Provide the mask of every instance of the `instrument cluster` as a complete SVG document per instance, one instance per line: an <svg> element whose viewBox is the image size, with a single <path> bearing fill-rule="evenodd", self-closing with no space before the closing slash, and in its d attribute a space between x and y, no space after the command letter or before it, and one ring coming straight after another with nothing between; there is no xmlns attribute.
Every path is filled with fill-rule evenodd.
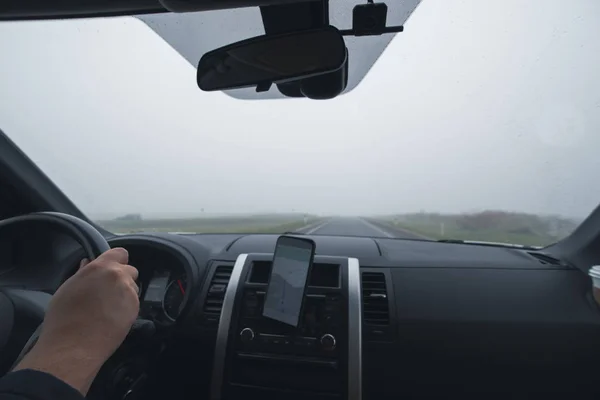
<svg viewBox="0 0 600 400"><path fill-rule="evenodd" d="M140 315L146 318L151 319L157 322L170 323L174 323L181 313L188 284L188 280L187 276L183 271L179 271L162 268L158 268L153 271L151 276L142 285L142 289L140 292Z"/></svg>

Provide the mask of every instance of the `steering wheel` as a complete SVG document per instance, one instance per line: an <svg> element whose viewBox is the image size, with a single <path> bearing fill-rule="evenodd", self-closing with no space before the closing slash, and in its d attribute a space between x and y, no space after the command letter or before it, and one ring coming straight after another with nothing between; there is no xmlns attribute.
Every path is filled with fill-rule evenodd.
<svg viewBox="0 0 600 400"><path fill-rule="evenodd" d="M96 258L104 252L111 249L105 238L91 225L85 221L71 215L55 212L39 212L15 217L0 221L0 229L10 226L17 225L45 223L66 234L73 238L81 245L84 250L86 257L91 260ZM133 325L129 334L124 343L133 338L142 335L146 336L154 332L154 324L150 321L138 319ZM32 348L37 341L41 332L42 324L40 324L33 333L28 340L10 369L11 370L19 363ZM131 389L125 387L125 394L131 393Z"/></svg>

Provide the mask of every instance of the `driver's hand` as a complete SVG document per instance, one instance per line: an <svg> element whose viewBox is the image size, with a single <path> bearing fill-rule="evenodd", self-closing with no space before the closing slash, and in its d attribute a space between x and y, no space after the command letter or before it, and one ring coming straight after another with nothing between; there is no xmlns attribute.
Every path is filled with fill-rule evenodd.
<svg viewBox="0 0 600 400"><path fill-rule="evenodd" d="M56 291L47 310L38 342L29 353L15 369L35 369L50 373L74 387L85 395L101 366L123 342L138 314L139 309L138 288L135 282L139 271L128 264L128 252L122 248L115 248L104 253L92 262L82 261L82 267Z"/></svg>

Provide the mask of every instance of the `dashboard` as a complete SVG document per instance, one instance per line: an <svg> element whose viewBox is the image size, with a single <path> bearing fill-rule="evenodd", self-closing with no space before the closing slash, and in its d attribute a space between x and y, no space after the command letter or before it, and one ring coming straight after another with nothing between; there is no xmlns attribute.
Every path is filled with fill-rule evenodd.
<svg viewBox="0 0 600 400"><path fill-rule="evenodd" d="M241 397L323 399L386 399L452 396L473 397L507 395L526 398L559 393L577 398L600 396L595 380L600 358L600 310L592 298L589 278L575 267L537 251L428 241L328 236L308 236L316 242L315 275L310 278L302 324L294 330L260 317L277 235L173 235L156 233L115 236L108 241L114 247L125 247L130 253L130 263L140 270L140 317L154 321L161 338L160 354L150 370L144 398L184 398L236 399ZM24 282L23 276L31 276L31 268L39 268L36 281L30 280L26 285L50 292L69 276L81 255L75 247L55 238L52 264L41 267L28 260L4 275L4 282Z"/></svg>
<svg viewBox="0 0 600 400"><path fill-rule="evenodd" d="M588 277L562 261L546 257L541 253L516 249L418 241L327 236L312 236L317 248L314 272L307 293L305 323L295 332L259 317L277 235L181 235L167 238L192 255L199 272L197 277L187 280L198 296L183 306L177 326L181 342L173 348L172 357L184 362L185 368L173 370L173 360L166 359L161 377L178 380L182 398L199 390L212 399L249 397L305 399L435 397L448 393L464 396L497 394L500 386L507 393L533 395L547 393L596 393L597 389L590 384L600 355L600 312L590 296ZM348 260L354 260L359 285L352 288L349 282ZM350 314L349 294L353 291L361 314ZM193 354L203 354L205 366L189 369L190 362L199 358ZM345 304L342 309L332 308L339 295ZM326 339L331 336L335 339L334 350ZM359 332L360 339L351 339L352 332ZM152 393L162 393L159 384Z"/></svg>

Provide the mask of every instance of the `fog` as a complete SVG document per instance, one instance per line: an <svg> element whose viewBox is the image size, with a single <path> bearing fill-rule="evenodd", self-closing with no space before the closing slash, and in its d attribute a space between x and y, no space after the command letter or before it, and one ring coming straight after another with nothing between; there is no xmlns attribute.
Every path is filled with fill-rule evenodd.
<svg viewBox="0 0 600 400"><path fill-rule="evenodd" d="M239 100L222 93L201 93L195 82L195 68L141 21L132 18L0 24L0 126L84 212L91 216L114 215L133 212L147 215L216 213L301 212L348 215L386 214L418 211L457 212L495 209L583 217L600 202L600 185L595 185L600 165L600 56L597 40L600 36L600 1L514 0L424 0L355 90L330 101L290 100ZM194 40L211 40L212 31Z"/></svg>

